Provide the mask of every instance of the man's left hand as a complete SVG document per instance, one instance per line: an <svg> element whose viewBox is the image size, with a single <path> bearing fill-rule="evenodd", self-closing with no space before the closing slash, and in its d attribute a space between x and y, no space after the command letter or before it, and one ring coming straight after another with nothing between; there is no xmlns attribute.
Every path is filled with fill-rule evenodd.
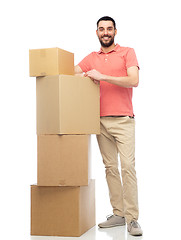
<svg viewBox="0 0 181 240"><path fill-rule="evenodd" d="M100 81L103 81L103 74L102 74L96 70L94 69L92 70L91 70L87 72L86 72L84 76L89 77L96 83L99 84Z"/></svg>

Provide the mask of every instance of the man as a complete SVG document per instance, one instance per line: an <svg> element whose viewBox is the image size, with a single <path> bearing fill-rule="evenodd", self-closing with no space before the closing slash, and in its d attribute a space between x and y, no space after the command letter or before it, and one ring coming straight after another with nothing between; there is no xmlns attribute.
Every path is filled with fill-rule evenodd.
<svg viewBox="0 0 181 240"><path fill-rule="evenodd" d="M109 190L110 200L114 214L107 218L107 221L99 224L99 227L104 228L108 227L121 226L127 222L127 228L129 233L134 236L142 235L142 231L140 226L137 221L138 219L138 208L137 181L135 167L135 123L132 102L132 88L138 86L139 78L139 68L135 53L132 48L122 47L114 42L114 39L117 33L116 25L114 19L107 16L98 19L96 33L99 39L101 46L101 50L98 52L93 52L83 59L75 68L75 74L80 74L85 73L84 76L90 77L95 83L100 84L100 108L101 134L97 136L98 143L105 167L106 173L106 178ZM118 166L118 153L120 157L122 180L121 182Z"/></svg>

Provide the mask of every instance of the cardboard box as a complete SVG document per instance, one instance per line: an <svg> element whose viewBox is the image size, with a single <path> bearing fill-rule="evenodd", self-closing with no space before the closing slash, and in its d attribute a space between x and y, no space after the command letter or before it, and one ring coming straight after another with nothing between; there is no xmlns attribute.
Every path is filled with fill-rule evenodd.
<svg viewBox="0 0 181 240"><path fill-rule="evenodd" d="M29 50L29 73L31 77L38 76L58 75L61 74L74 75L74 54L72 53L59 48L47 48L43 49L35 49Z"/></svg>
<svg viewBox="0 0 181 240"><path fill-rule="evenodd" d="M91 135L37 135L37 168L38 172L37 177L37 182L38 186L77 186L88 185L91 177Z"/></svg>
<svg viewBox="0 0 181 240"><path fill-rule="evenodd" d="M94 83L87 77L74 76L62 75L39 77L36 80L37 108L37 135L44 134L100 134L100 99L99 86Z"/></svg>
<svg viewBox="0 0 181 240"><path fill-rule="evenodd" d="M31 186L31 235L46 236L63 236L78 237L84 233L95 225L95 180L91 180L89 186L77 187L41 187L34 185Z"/></svg>

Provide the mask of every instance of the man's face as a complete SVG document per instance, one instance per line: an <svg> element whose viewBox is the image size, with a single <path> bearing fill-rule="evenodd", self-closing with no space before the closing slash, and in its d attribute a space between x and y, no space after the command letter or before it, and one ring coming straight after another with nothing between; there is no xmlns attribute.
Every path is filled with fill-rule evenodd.
<svg viewBox="0 0 181 240"><path fill-rule="evenodd" d="M117 33L117 30L115 29L114 28L113 22L111 21L100 21L98 25L98 28L96 32L102 47L110 47L114 42L114 38Z"/></svg>

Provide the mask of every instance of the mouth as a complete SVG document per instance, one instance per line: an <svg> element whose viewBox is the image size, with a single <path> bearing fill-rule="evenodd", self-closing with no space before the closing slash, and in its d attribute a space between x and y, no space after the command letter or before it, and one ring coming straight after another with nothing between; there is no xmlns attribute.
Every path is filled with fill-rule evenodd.
<svg viewBox="0 0 181 240"><path fill-rule="evenodd" d="M107 41L112 37L108 36L103 36L102 39L106 41Z"/></svg>

